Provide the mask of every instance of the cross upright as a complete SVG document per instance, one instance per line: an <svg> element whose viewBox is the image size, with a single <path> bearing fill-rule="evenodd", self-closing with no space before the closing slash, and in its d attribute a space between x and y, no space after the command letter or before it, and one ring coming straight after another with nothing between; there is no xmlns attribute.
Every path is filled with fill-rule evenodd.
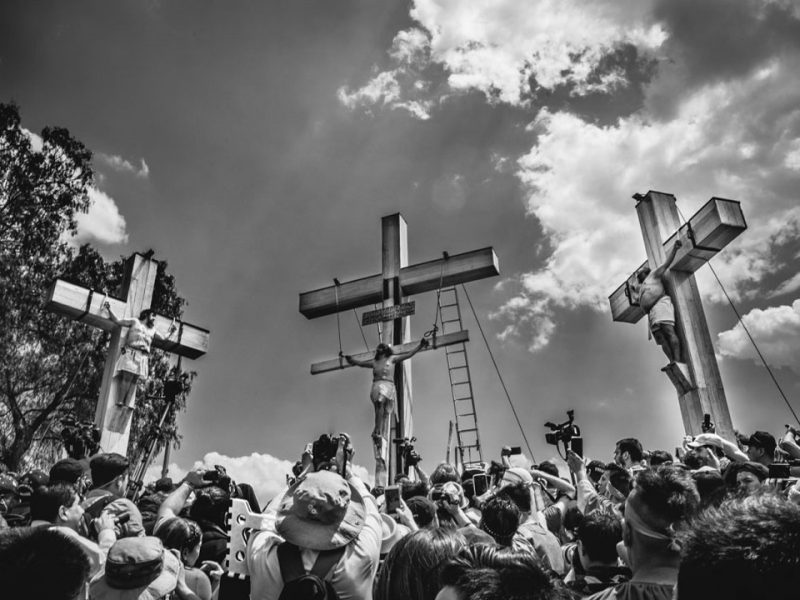
<svg viewBox="0 0 800 600"><path fill-rule="evenodd" d="M382 303L385 308L402 304L405 297L446 287L499 275L498 257L490 247L408 266L407 225L402 215L396 213L382 218L382 270L379 274L299 294L299 309L302 314L311 319L365 306ZM410 361L403 361L395 368L394 383L397 394L397 409L393 425L395 438L410 438L413 433ZM410 338L410 317L399 316L386 322L383 332L383 340L397 353L408 352L417 346ZM431 349L468 341L468 331L460 331L438 336L431 341ZM311 374L317 374L349 367L343 359L336 358L311 365ZM398 448L394 465L394 474L403 470L402 450ZM370 352L353 355L354 359L367 360L374 358ZM376 446L376 473L379 465L378 451Z"/></svg>
<svg viewBox="0 0 800 600"><path fill-rule="evenodd" d="M665 371L676 389L685 430L688 435L700 435L704 414L710 414L718 433L728 439L734 439L733 425L694 273L747 228L739 202L713 197L685 223L681 226L675 196L650 190L645 196L636 195L637 203L636 207L645 243L648 260L609 296L613 320L636 324L645 314L632 292L639 269L649 265L652 270L663 263L678 239L682 243L664 277L666 289L675 306L676 326L688 372L684 372L678 364L671 364Z"/></svg>
<svg viewBox="0 0 800 600"><path fill-rule="evenodd" d="M136 253L128 259L120 294L125 299L119 299L59 279L52 285L47 304L48 310L112 333L107 352L94 423L101 429L101 447L104 452L114 452L127 456L132 410L116 404L121 397L119 377L115 377L115 366L123 348L125 338L122 327L116 325L110 318L103 305L107 300L112 310L121 319L139 316L141 311L150 307L157 274L158 262L147 255ZM175 323L177 330L169 339L154 339L152 346L188 358L198 358L208 351L209 331L180 321ZM158 331L167 332L173 320L156 314L155 326Z"/></svg>

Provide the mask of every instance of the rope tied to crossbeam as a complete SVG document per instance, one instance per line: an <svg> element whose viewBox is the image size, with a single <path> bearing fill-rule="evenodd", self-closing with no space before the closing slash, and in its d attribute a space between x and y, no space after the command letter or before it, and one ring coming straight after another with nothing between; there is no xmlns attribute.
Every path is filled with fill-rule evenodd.
<svg viewBox="0 0 800 600"><path fill-rule="evenodd" d="M334 290L336 309L337 330L338 338L338 344L339 350L338 354L339 360L339 364L340 368L344 368L342 363L344 355L343 354L339 308L339 297L338 290L341 284L337 278L333 278L334 284Z"/></svg>
<svg viewBox="0 0 800 600"><path fill-rule="evenodd" d="M432 346L436 348L436 340L439 329L438 323L439 321L441 309L440 302L441 291L443 282L443 277L445 266L449 259L449 255L447 251L443 251L443 259L441 264L439 281L437 289L436 302L434 314L434 321L431 329L427 331L423 334L423 338L432 338Z"/></svg>

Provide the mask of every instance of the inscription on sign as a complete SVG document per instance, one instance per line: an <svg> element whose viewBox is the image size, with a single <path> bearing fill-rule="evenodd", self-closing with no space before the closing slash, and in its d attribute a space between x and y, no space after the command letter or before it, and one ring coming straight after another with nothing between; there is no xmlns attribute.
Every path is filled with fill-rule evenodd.
<svg viewBox="0 0 800 600"><path fill-rule="evenodd" d="M368 325L380 322L389 321L411 315L415 314L415 302L404 303L387 307L372 311L366 312L362 315L362 325Z"/></svg>

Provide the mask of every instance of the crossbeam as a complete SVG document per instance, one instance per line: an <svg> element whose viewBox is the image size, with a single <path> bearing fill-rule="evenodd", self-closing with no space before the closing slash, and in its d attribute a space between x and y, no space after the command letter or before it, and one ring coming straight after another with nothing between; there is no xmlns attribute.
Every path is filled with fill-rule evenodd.
<svg viewBox="0 0 800 600"><path fill-rule="evenodd" d="M673 246L676 239L681 239L684 243L674 260L670 270L693 273L706 263L729 243L747 229L745 219L738 201L713 197L663 243L663 248L667 250ZM635 323L645 316L644 312L630 296L630 289L635 280L637 272L649 263L643 262L609 297L613 321Z"/></svg>
<svg viewBox="0 0 800 600"><path fill-rule="evenodd" d="M419 351L422 352L469 341L469 334L468 330L464 330L429 338L431 344L427 347ZM343 359L336 358L317 363L311 364L311 374L313 375L348 368L355 365L350 365ZM409 352L418 346L419 340L393 346L392 347L394 354ZM374 357L374 353L370 352L364 352L352 356L357 360L369 360Z"/></svg>
<svg viewBox="0 0 800 600"><path fill-rule="evenodd" d="M403 297L435 290L444 287L474 281L499 274L499 262L493 248L489 247L400 268L400 292ZM346 282L338 286L330 286L299 294L299 310L308 320L355 308L384 302L384 274L375 275Z"/></svg>
<svg viewBox="0 0 800 600"><path fill-rule="evenodd" d="M126 301L94 292L81 286L59 279L52 285L46 309L108 332L114 331L117 326L111 321L103 307L103 302L108 301L114 313L121 315L125 313ZM151 346L194 360L208 352L210 335L208 330L186 323L176 321L176 330L169 340L154 339ZM155 326L158 331L165 332L169 330L172 319L156 314Z"/></svg>

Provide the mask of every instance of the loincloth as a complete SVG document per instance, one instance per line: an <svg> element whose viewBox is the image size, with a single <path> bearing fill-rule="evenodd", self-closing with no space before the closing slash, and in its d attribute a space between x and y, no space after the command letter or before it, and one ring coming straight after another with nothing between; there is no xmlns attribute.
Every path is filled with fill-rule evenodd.
<svg viewBox="0 0 800 600"><path fill-rule="evenodd" d="M115 373L122 372L130 373L136 375L141 378L147 378L149 373L149 355L147 352L133 348L125 347L115 365Z"/></svg>
<svg viewBox="0 0 800 600"><path fill-rule="evenodd" d="M667 295L660 297L647 314L649 323L650 331L654 330L661 324L667 324L674 325L675 321L675 313L671 298Z"/></svg>
<svg viewBox="0 0 800 600"><path fill-rule="evenodd" d="M383 398L393 403L396 401L396 389L393 382L385 380L377 380L372 382L372 387L370 393L370 398L373 403L379 403L384 401Z"/></svg>

